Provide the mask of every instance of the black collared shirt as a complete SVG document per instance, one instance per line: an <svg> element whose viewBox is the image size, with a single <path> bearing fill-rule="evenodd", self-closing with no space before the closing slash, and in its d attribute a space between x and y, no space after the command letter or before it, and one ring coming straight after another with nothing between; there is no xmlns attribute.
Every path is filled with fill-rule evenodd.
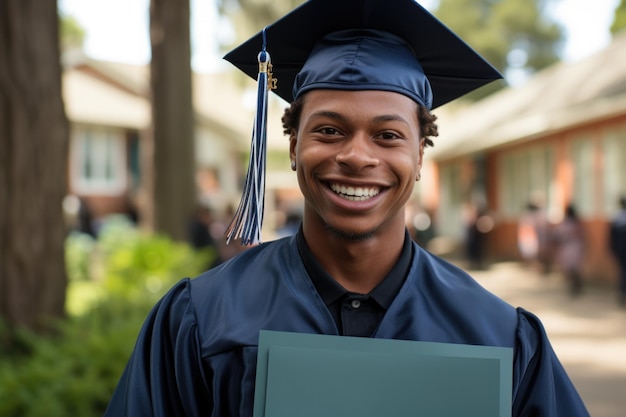
<svg viewBox="0 0 626 417"><path fill-rule="evenodd" d="M378 326L384 315L399 291L407 276L412 258L412 242L407 230L405 237L403 248L398 260L392 269L382 281L368 294L361 294L348 291L326 272L314 256L306 244L301 228L296 237L298 249L306 269L315 287L334 318L340 335L370 337Z"/></svg>

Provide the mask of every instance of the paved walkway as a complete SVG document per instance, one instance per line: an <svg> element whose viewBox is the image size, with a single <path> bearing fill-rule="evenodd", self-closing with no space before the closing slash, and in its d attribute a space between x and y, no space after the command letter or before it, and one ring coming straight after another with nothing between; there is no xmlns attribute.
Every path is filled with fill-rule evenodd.
<svg viewBox="0 0 626 417"><path fill-rule="evenodd" d="M626 417L626 310L617 305L615 292L608 288L587 287L580 296L574 298L570 297L562 277L557 273L541 276L531 272L516 263L499 263L492 265L487 271L468 271L482 284L491 291L515 306L521 306L534 313L542 320L555 350L586 404L592 417Z"/></svg>

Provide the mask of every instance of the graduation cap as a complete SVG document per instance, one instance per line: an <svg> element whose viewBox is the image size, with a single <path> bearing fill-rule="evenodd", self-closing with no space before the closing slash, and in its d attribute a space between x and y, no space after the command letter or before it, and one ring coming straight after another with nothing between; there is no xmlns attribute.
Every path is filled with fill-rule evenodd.
<svg viewBox="0 0 626 417"><path fill-rule="evenodd" d="M243 244L260 243L260 232L263 216L263 198L265 183L265 134L268 90L272 90L289 103L311 89L366 90L381 90L401 93L430 109L440 106L492 81L502 78L501 74L441 22L414 0L309 0L231 51L224 58L258 82L258 99L250 161L243 197L228 231L228 240L241 237Z"/></svg>

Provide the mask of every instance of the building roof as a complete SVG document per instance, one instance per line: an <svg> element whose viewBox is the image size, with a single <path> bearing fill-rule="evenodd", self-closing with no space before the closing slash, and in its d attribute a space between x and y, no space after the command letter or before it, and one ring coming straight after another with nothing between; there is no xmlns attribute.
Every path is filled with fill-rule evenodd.
<svg viewBox="0 0 626 417"><path fill-rule="evenodd" d="M68 117L72 122L121 127L141 130L149 126L151 118L149 101L144 97L122 88L112 88L111 83L103 78L95 76L86 70L86 66L79 66L65 71L63 75L63 90L65 109Z"/></svg>
<svg viewBox="0 0 626 417"><path fill-rule="evenodd" d="M72 122L120 127L141 130L149 127L151 118L149 66L94 60L79 54L66 59L63 83L65 106L68 117ZM234 70L220 73L193 73L193 98L197 121L212 128L227 140L236 141L235 147L246 149L249 145L252 131L253 109L246 106L244 89L237 85L239 75ZM277 106L273 106L270 127L271 137L275 137L279 131L280 116L276 115ZM284 141L281 146L287 149ZM279 141L270 141L270 145L275 143Z"/></svg>
<svg viewBox="0 0 626 417"><path fill-rule="evenodd" d="M582 60L571 63L559 63L539 72L523 85L504 89L462 110L456 111L444 107L438 121L440 135L435 140L436 146L428 151L428 157L437 160L449 159L486 150L519 141L529 140L566 129L626 113L626 31L622 31L607 48Z"/></svg>

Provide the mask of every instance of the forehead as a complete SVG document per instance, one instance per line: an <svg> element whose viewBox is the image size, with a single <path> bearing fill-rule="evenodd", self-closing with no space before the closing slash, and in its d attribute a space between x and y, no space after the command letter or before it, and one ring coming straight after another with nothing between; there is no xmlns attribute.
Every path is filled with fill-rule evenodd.
<svg viewBox="0 0 626 417"><path fill-rule="evenodd" d="M307 92L304 97L303 106L303 114L310 115L320 112L336 112L339 114L348 114L354 116L369 116L376 117L386 115L395 115L415 121L417 121L417 114L418 104L408 97L398 93L386 91L374 90L358 90L354 91L346 90L333 90L321 89Z"/></svg>

